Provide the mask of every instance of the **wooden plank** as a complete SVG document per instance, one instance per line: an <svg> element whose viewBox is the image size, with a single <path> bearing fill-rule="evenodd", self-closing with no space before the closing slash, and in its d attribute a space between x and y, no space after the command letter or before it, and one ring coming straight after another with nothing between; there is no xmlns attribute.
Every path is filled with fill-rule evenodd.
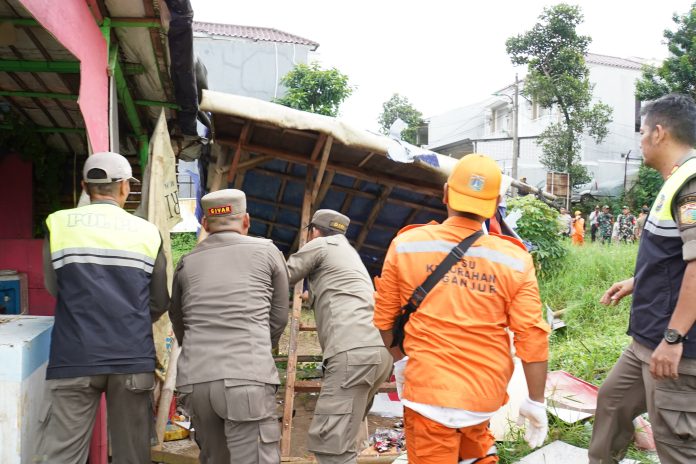
<svg viewBox="0 0 696 464"><path fill-rule="evenodd" d="M217 158L215 166L215 170L213 176L213 180L211 183L210 193L221 189L223 184L223 175L226 170L228 163L229 151L229 147L218 144L214 144L212 148L213 150L217 151Z"/></svg>
<svg viewBox="0 0 696 464"><path fill-rule="evenodd" d="M426 195L430 195L438 197L442 195L442 188L423 185L413 180L402 179L391 176L387 174L375 174L361 170L360 168L341 165L334 163L328 163L327 167L339 173L377 184L397 186L407 190ZM291 162L313 166L317 166L319 161L310 159L307 155L303 154L288 152L270 147L248 144L245 149L252 152L269 155ZM238 141L233 139L217 138L218 143L224 144L230 146L237 146Z"/></svg>
<svg viewBox="0 0 696 464"><path fill-rule="evenodd" d="M287 184L287 179L282 177L281 185L278 192L276 199L276 204L280 206ZM270 224L266 236L266 237L271 239L274 227L274 224ZM292 163L287 163L285 170L286 174L290 172L292 168ZM274 223L277 219L279 209L277 205L273 217Z"/></svg>
<svg viewBox="0 0 696 464"><path fill-rule="evenodd" d="M327 171L325 175L318 193L314 201L312 210L315 211L320 208L322 203L332 184L335 175L335 171Z"/></svg>
<svg viewBox="0 0 696 464"><path fill-rule="evenodd" d="M288 355L286 374L286 381L281 443L281 456L289 456L291 451L291 440L295 387L296 382L297 348L302 302L301 296L303 291L302 280L295 285L292 310L290 317L290 325ZM303 229L309 224L311 209L311 190L313 178L313 168L308 165L302 209L301 223L301 227L298 233L298 244L300 247L306 243L306 236Z"/></svg>
<svg viewBox="0 0 696 464"><path fill-rule="evenodd" d="M312 202L312 208L314 211L314 206L316 203L317 195L319 191L323 179L331 149L333 142L333 137L329 136L325 141L322 153L322 157L315 178L311 196Z"/></svg>
<svg viewBox="0 0 696 464"><path fill-rule="evenodd" d="M290 225L286 224L278 223L260 218L251 217L250 219L252 223L254 222L258 222L269 226L278 227L285 229L296 231L297 231L297 227L295 226Z"/></svg>
<svg viewBox="0 0 696 464"><path fill-rule="evenodd" d="M319 136L315 144L312 152L309 158L313 161L316 161L320 152L322 152L322 148L325 147L326 142L330 138L332 144L333 140L333 137L329 137L325 134L321 133ZM330 151L330 146L329 149Z"/></svg>
<svg viewBox="0 0 696 464"><path fill-rule="evenodd" d="M445 215L446 211L444 207L440 208L420 204L416 202L412 201L395 198L388 198L386 202L410 208L416 208L435 213ZM358 178L352 188L338 185L332 185L331 189L351 195L371 199L375 199L379 196L369 192L365 192L357 189L360 183ZM260 168L253 171L257 174L276 177L284 181L297 182L304 182L304 178L285 173L273 171L266 169ZM442 190L435 198L442 198ZM328 167L326 171L336 173Z"/></svg>
<svg viewBox="0 0 696 464"><path fill-rule="evenodd" d="M319 163L319 167L315 176L313 185L311 175L312 171L311 166L307 166L307 176L305 188L305 198L308 194L310 199L309 208L309 215L310 217L314 210L314 204L319 187L322 181L333 141L332 137L324 138L320 137L315 146L312 156L317 152L320 144L324 141L324 147L322 155L322 159ZM301 248L302 246L300 240L305 237L304 230L305 225L302 225L298 233L290 250L291 253Z"/></svg>
<svg viewBox="0 0 696 464"><path fill-rule="evenodd" d="M357 195L358 189L362 182L360 179L355 179L353 186L350 192L347 192L346 198L344 200L340 212L345 215L347 215L350 209L354 195Z"/></svg>
<svg viewBox="0 0 696 464"><path fill-rule="evenodd" d="M369 249L379 251L383 255L386 253L389 243L387 243L383 246L375 245L364 243L362 248ZM391 231L392 233L396 234L397 230L395 228L391 227L384 226L376 223L374 227L383 230ZM284 245L288 247L292 246L291 242L287 242L279 240L274 240L274 243ZM296 230L296 227L284 224L274 224L277 226L290 229ZM256 219L257 220L263 223L271 225L271 221ZM361 222L351 222L359 226L363 226ZM349 241L354 247L355 241ZM253 222L255 219L252 219Z"/></svg>
<svg viewBox="0 0 696 464"><path fill-rule="evenodd" d="M355 246L356 250L360 250L367 236L375 221L385 204L393 188L392 186L384 186L378 199L372 209L365 224L362 228L357 238Z"/></svg>
<svg viewBox="0 0 696 464"><path fill-rule="evenodd" d="M317 380L304 380L295 382L294 387L295 392L311 393L320 391L322 382ZM380 386L378 391L382 393L396 392L396 384L393 382L385 382Z"/></svg>
<svg viewBox="0 0 696 464"><path fill-rule="evenodd" d="M177 371L177 364L181 349L175 337L172 337L172 346L169 357L165 379L160 396L157 411L155 427L158 443L153 449L160 449L164 442L164 438L170 407L174 394Z"/></svg>
<svg viewBox="0 0 696 464"><path fill-rule="evenodd" d="M254 158L250 159L246 161L241 161L237 167L238 171L253 169L258 166L275 158L271 157L273 156L264 155L262 156L258 156Z"/></svg>
<svg viewBox="0 0 696 464"><path fill-rule="evenodd" d="M243 152L240 158L239 162L237 166L237 174L234 180L233 188L241 190L244 182L246 171L238 167L244 162L248 160L250 156L248 152Z"/></svg>
<svg viewBox="0 0 696 464"><path fill-rule="evenodd" d="M153 449L151 451L151 461L153 462L169 464L199 464L200 462L198 457L187 456L165 451Z"/></svg>
<svg viewBox="0 0 696 464"><path fill-rule="evenodd" d="M237 163L237 172L234 179L234 183L233 187L237 189L237 190L241 190L244 185L244 179L247 170L239 167L242 163L248 162L251 155L247 152L243 150L242 155L239 159L239 163ZM251 140L252 135L254 131L254 126L251 126L246 134L245 133L247 141ZM242 132L244 132L244 128L242 128ZM240 135L240 139L242 138ZM241 144L242 146L245 144Z"/></svg>
<svg viewBox="0 0 696 464"><path fill-rule="evenodd" d="M362 160L360 162L358 165L359 168L361 168L373 157L375 153L373 152L369 152L366 157Z"/></svg>
<svg viewBox="0 0 696 464"><path fill-rule="evenodd" d="M302 331L312 332L316 332L317 330L317 329L316 325L308 325L300 324L299 330Z"/></svg>
<svg viewBox="0 0 696 464"><path fill-rule="evenodd" d="M239 163L240 158L248 139L252 127L252 123L248 120L243 127L240 136L239 143L237 144L233 159L228 172L227 179L228 183L232 182L237 172L237 167Z"/></svg>
<svg viewBox="0 0 696 464"><path fill-rule="evenodd" d="M322 355L297 355L297 363L312 362L320 362L324 359ZM281 362L287 362L289 356L274 356L274 360L276 363Z"/></svg>
<svg viewBox="0 0 696 464"><path fill-rule="evenodd" d="M381 251L385 254L389 245L388 243L386 247L382 246L367 244L363 244L362 247L379 251Z"/></svg>

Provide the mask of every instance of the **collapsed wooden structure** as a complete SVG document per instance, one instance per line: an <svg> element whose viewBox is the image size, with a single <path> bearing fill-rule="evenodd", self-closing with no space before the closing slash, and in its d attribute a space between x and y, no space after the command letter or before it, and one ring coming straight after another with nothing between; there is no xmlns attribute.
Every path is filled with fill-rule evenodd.
<svg viewBox="0 0 696 464"><path fill-rule="evenodd" d="M382 136L356 129L336 119L295 110L250 98L204 91L200 109L212 113L214 129L214 159L209 168L208 185L211 192L228 185L245 190L251 221L250 234L271 238L284 253L291 253L303 245L307 239L304 230L317 208L337 209L352 218L347 235L372 275L378 274L391 240L404 225L445 219L446 211L442 201L442 188L447 170L456 161ZM285 461L290 459L290 443L295 392L319 391L320 382L296 381L297 360L317 359L296 352L299 331L314 329L300 325L302 283L298 283L294 292L287 357L287 367L281 451ZM384 384L383 390L393 389L393 385Z"/></svg>

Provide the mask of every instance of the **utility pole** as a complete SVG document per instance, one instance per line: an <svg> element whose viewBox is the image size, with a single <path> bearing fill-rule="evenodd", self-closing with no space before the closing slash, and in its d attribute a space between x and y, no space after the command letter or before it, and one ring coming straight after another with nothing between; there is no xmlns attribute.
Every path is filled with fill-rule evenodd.
<svg viewBox="0 0 696 464"><path fill-rule="evenodd" d="M518 74L515 75L514 94L512 112L513 121L512 136L513 151L512 158L512 170L511 174L513 179L518 180L518 160L520 151L518 130L519 114L519 85ZM516 188L513 193L516 195Z"/></svg>
<svg viewBox="0 0 696 464"><path fill-rule="evenodd" d="M624 196L626 192L627 178L627 165L630 158L631 150L630 150L626 153L625 157L624 176L623 188ZM623 153L621 156L624 157Z"/></svg>

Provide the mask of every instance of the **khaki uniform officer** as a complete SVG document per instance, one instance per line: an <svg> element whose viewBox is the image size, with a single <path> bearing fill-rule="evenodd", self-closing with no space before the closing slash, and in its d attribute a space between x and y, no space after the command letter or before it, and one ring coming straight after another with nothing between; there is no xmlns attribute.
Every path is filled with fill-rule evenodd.
<svg viewBox="0 0 696 464"><path fill-rule="evenodd" d="M357 252L349 243L345 235L350 220L337 212L325 209L315 212L309 228L310 241L288 260L291 285L307 277L315 314L319 341L323 351L324 381L309 431L308 449L314 453L320 463L356 463L356 439L362 422L380 385L387 377L391 369L392 358L384 346L378 332L372 325L374 302L371 280Z"/></svg>
<svg viewBox="0 0 696 464"><path fill-rule="evenodd" d="M249 216L246 212L246 198L242 191L229 189L214 192L202 197L201 203L204 210L203 227L210 235L181 259L175 272L170 313L174 332L183 349L178 360L177 390L184 395L184 401L191 414L201 449L201 462L214 464L227 463L278 463L280 459L279 448L280 428L276 415L275 393L280 382L272 354L287 323L289 294L287 269L282 255L270 240L248 237Z"/></svg>

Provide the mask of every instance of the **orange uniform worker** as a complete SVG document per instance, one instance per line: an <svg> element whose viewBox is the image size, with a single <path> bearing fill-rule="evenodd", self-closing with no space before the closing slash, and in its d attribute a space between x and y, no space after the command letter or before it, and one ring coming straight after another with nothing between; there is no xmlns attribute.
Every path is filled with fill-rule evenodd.
<svg viewBox="0 0 696 464"><path fill-rule="evenodd" d="M547 369L549 327L542 317L541 305L532 258L521 244L499 236L483 234L430 292L405 326L404 348L408 357L396 346L390 349L394 358L398 389L404 405L406 439L409 462L413 464L452 463L456 462L486 464L498 462L494 438L488 427L489 419L508 400L506 389L514 369L507 327L513 332L516 352L522 361L530 395L520 407L520 419L528 419L526 438L531 447L541 446L546 436L548 425L544 401L544 391ZM414 291L460 241L482 228L482 223L493 215L499 200L500 170L493 160L481 154L471 154L459 160L444 187L444 201L448 210L448 219L442 224L430 224L403 231L392 242L385 259L381 277L376 280L374 324L378 328L387 347L392 345L392 328L402 308Z"/></svg>
<svg viewBox="0 0 696 464"><path fill-rule="evenodd" d="M575 245L580 246L584 244L585 222L580 211L576 211L573 219L572 226L572 243Z"/></svg>

